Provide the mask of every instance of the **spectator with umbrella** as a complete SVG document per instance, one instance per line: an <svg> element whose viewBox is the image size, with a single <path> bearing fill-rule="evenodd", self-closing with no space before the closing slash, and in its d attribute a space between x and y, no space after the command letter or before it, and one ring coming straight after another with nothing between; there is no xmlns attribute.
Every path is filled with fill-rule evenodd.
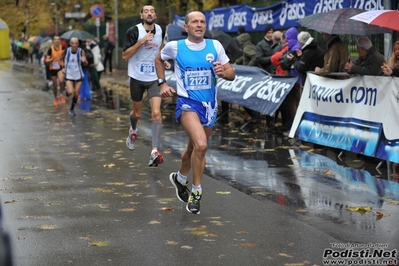
<svg viewBox="0 0 399 266"><path fill-rule="evenodd" d="M349 74L368 75L383 75L381 67L384 64L385 60L382 54L381 54L374 48L373 44L369 38L365 36L362 37L357 40L357 47L359 58L354 62L349 61L345 65L345 69Z"/></svg>

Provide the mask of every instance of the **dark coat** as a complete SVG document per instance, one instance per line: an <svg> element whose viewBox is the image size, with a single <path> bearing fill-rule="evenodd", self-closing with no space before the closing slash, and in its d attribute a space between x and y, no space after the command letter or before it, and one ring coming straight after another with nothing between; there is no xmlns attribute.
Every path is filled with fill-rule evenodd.
<svg viewBox="0 0 399 266"><path fill-rule="evenodd" d="M236 60L235 63L239 65L254 66L256 65L256 48L254 44L251 41L250 35L247 33L243 33L238 36L237 35L237 40L243 53L243 55Z"/></svg>
<svg viewBox="0 0 399 266"><path fill-rule="evenodd" d="M381 67L384 63L385 61L384 56L377 51L372 47L365 57L363 58L359 58L355 63L351 69L350 74L367 75L383 75L383 73Z"/></svg>
<svg viewBox="0 0 399 266"><path fill-rule="evenodd" d="M273 72L271 60L271 56L274 54L273 47L272 49L273 42L269 41L264 38L256 44L256 61L258 65L269 73Z"/></svg>
<svg viewBox="0 0 399 266"><path fill-rule="evenodd" d="M307 71L314 71L316 67L318 67L322 68L324 64L324 52L313 39L314 38L310 38L308 42L308 44L305 44L302 49L302 55L295 61L294 66L300 75L302 82L303 85L306 79L306 75Z"/></svg>

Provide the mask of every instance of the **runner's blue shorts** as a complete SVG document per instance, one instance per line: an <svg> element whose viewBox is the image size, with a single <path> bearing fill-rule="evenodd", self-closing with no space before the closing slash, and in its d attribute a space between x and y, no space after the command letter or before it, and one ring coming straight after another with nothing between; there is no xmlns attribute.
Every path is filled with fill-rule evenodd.
<svg viewBox="0 0 399 266"><path fill-rule="evenodd" d="M200 102L192 100L188 98L178 97L176 104L176 120L178 123L183 111L191 111L197 113L200 119L201 124L205 127L213 127L215 123L217 116L218 110L218 106L217 102Z"/></svg>

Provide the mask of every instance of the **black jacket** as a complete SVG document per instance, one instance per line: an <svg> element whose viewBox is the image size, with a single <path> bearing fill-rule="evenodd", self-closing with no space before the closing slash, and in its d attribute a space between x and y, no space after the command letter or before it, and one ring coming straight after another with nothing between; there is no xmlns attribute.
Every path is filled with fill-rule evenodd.
<svg viewBox="0 0 399 266"><path fill-rule="evenodd" d="M270 73L272 73L272 68L271 57L274 53L273 48L272 49L273 42L272 41L268 41L264 38L259 42L257 43L256 48L256 63L262 67L265 70Z"/></svg>
<svg viewBox="0 0 399 266"><path fill-rule="evenodd" d="M295 61L294 66L300 75L302 82L302 84L304 84L306 77L306 72L309 71L314 71L316 67L318 67L322 68L324 65L324 52L312 38L308 44L303 46L302 51L302 55Z"/></svg>

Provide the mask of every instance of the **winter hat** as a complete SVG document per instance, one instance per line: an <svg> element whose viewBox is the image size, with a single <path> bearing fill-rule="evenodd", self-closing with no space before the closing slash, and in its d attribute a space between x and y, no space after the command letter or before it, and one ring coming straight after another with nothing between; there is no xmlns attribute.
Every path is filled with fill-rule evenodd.
<svg viewBox="0 0 399 266"><path fill-rule="evenodd" d="M272 30L274 31L274 27L272 25L268 24L269 25L266 25L265 29L265 33L270 32L268 31Z"/></svg>
<svg viewBox="0 0 399 266"><path fill-rule="evenodd" d="M244 33L246 32L246 31L244 26L239 26L241 27L238 27L237 33L241 33L239 34Z"/></svg>

